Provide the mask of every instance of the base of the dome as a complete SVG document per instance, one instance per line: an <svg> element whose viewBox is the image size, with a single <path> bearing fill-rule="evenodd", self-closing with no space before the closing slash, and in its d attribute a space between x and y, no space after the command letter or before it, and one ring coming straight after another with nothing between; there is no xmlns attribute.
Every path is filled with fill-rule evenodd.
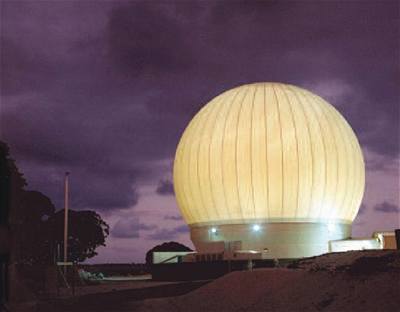
<svg viewBox="0 0 400 312"><path fill-rule="evenodd" d="M223 224L215 225L211 223L199 225L190 225L191 240L195 246L197 251L201 253L218 253L222 252L229 253L238 250L254 251L262 253L262 258L274 258L283 259L307 257L318 255L329 252L329 241L346 239L351 236L351 224L339 223L291 222L267 223L263 223L243 224Z"/></svg>

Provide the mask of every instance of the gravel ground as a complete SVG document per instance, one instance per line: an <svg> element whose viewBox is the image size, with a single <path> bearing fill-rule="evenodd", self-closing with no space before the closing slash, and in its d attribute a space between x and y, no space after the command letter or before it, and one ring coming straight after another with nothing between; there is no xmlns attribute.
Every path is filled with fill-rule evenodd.
<svg viewBox="0 0 400 312"><path fill-rule="evenodd" d="M161 282L149 280L133 280L121 281L117 280L115 281L103 281L97 284L84 286L76 286L75 291L75 296L77 297L92 294L106 293L124 290L134 289L138 289L157 286L166 285L170 284L175 282ZM59 298L69 298L73 297L72 292L72 288L60 288L59 292Z"/></svg>
<svg viewBox="0 0 400 312"><path fill-rule="evenodd" d="M298 261L288 268L262 269L244 272L233 272L183 296L171 298L144 300L130 304L130 311L152 312L185 311L313 311L400 311L400 251L364 251L360 252L334 253Z"/></svg>
<svg viewBox="0 0 400 312"><path fill-rule="evenodd" d="M79 289L79 297L43 302L33 311L44 312L66 311L81 312L103 311L112 312L132 311L143 312L192 312L215 311L222 312L249 311L253 312L262 311L317 311L354 312L359 311L370 312L400 311L400 251L357 251L359 252L333 253L297 261L284 268L259 269L252 271L233 272L211 282L205 281L176 283L162 282L136 281L85 287Z"/></svg>
<svg viewBox="0 0 400 312"><path fill-rule="evenodd" d="M177 296L185 294L204 285L210 281L194 281L192 282L149 282L146 284L136 284L132 283L130 289L128 286L116 288L108 288L107 292L105 288L98 288L99 292L87 294L81 294L80 296L43 301L37 304L36 308L28 311L45 312L102 312L100 311L109 312L132 311L132 306L134 306L135 302L143 300L147 298L156 298Z"/></svg>

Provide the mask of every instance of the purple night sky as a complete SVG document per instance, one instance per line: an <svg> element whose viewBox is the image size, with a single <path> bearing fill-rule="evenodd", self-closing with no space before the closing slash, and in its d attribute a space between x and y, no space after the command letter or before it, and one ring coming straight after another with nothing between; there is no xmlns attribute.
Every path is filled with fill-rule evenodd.
<svg viewBox="0 0 400 312"><path fill-rule="evenodd" d="M399 88L400 84L399 57L399 1L384 1L206 2L174 2L72 1L1 1L1 139L9 143L12 154L28 181L28 189L38 190L49 196L58 208L63 208L63 173L71 170L71 209L96 209L110 225L111 231L107 244L91 262L142 262L148 249L164 241L175 240L191 246L187 227L181 218L174 198L171 180L174 153L180 136L185 126L202 105L224 90L246 83L261 81L287 82L304 87L322 96L336 107L350 123L358 136L363 149L367 167L366 190L361 211L354 223L353 232L354 236L370 236L373 230L391 230L400 226L399 191Z"/></svg>

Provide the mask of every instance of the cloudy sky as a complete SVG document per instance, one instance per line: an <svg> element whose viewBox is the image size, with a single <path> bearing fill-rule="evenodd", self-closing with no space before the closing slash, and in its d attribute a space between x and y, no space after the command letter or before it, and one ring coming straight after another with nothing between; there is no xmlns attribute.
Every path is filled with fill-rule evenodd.
<svg viewBox="0 0 400 312"><path fill-rule="evenodd" d="M366 159L367 175L366 191L361 210L353 228L353 234L370 236L373 230L400 227L399 194L399 114L400 58L399 1L290 1L247 2L98 1L1 1L1 75L0 138L10 144L12 154L29 182L28 188L41 191L49 196L58 208L62 208L62 181L64 171L71 171L71 197L73 209L96 209L110 225L112 230L106 248L101 248L94 262L141 262L147 249L163 241L174 240L191 246L187 228L180 216L173 194L171 181L173 157L180 135L191 118L207 101L227 89L246 83L261 81L273 81L290 83L304 87L322 96L335 106L349 121L359 138Z"/></svg>

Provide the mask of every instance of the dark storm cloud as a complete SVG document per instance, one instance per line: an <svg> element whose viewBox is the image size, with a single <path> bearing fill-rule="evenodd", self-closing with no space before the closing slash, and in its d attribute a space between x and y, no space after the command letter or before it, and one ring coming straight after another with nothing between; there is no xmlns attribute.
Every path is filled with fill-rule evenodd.
<svg viewBox="0 0 400 312"><path fill-rule="evenodd" d="M376 205L374 208L375 211L386 213L399 213L400 211L399 207L394 204L388 203L386 201Z"/></svg>
<svg viewBox="0 0 400 312"><path fill-rule="evenodd" d="M172 229L159 229L153 233L147 236L148 239L157 240L168 240L177 238L178 235L181 234L189 233L189 229L187 225L183 225Z"/></svg>
<svg viewBox="0 0 400 312"><path fill-rule="evenodd" d="M148 75L158 74L161 71L172 71L185 70L194 65L195 60L191 53L190 38L187 34L188 29L183 28L179 20L168 16L165 12L169 7L161 4L137 2L126 6L122 6L114 9L110 16L107 35L110 56L121 68L124 72L128 72L134 76L143 74Z"/></svg>
<svg viewBox="0 0 400 312"><path fill-rule="evenodd" d="M138 198L134 185L145 170L147 175L153 172L141 162L161 158L166 155L165 146L159 144L159 139L168 146L178 136L178 130L164 131L171 123L171 117L148 114L146 107L147 95L137 94L130 81L118 79L118 73L115 77L101 51L106 51L105 35L101 32L89 35L85 31L85 26L77 35L69 40L57 40L56 33L52 33L53 25L49 24L47 30L49 38L43 37L41 44L35 41L2 39L2 60L5 71L2 67L2 94L9 96L2 99L2 131L6 140L10 143L14 157L18 160L27 176L31 188L39 189L49 195L56 203L58 207L62 205L62 176L65 169L72 172L71 196L73 206L96 209L126 208L136 204ZM28 16L24 16L24 24L29 24L44 14L48 9L36 4ZM10 37L21 32L13 19L3 32ZM40 44L54 51L53 43L66 46L66 50L56 50L49 54ZM57 5L49 10L59 16L62 15ZM48 178L44 169L59 177ZM10 4L11 8L8 12L20 16ZM18 90L22 95L14 95Z"/></svg>
<svg viewBox="0 0 400 312"><path fill-rule="evenodd" d="M183 220L182 216L178 215L166 215L165 217L164 215L164 220L168 220L179 221Z"/></svg>
<svg viewBox="0 0 400 312"><path fill-rule="evenodd" d="M153 78L166 94L173 95L174 102L153 101L149 104L158 111L169 110L192 113L211 96L227 88L243 83L255 81L284 81L312 88L316 84L324 80L331 89L335 81L339 80L349 87L349 93L339 97L331 94L329 89L324 92L346 117L359 135L362 144L379 153L391 157L399 155L399 144L397 139L398 125L399 76L397 56L399 31L397 25L397 14L398 4L394 2L378 3L364 3L362 7L357 2L345 3L333 2L317 3L309 2L305 3L253 2L244 1L232 3L219 2L215 5L196 3L196 14L189 10L187 5L172 4L168 6L160 4L125 6L112 12L108 30L110 51L118 64L124 64L123 71L127 74L136 75L140 73ZM155 48L154 58L142 57L153 55L147 50ZM139 12L149 19L144 24ZM191 66L182 66L188 59ZM157 60L162 60L168 64L159 64ZM139 40L143 35L147 39ZM179 61L174 57L179 54Z"/></svg>
<svg viewBox="0 0 400 312"><path fill-rule="evenodd" d="M1 36L1 52L0 63L1 69L0 73L1 85L1 94L8 95L15 94L24 89L25 85L35 85L36 81L30 78L28 73L38 69L35 61L28 51L26 51L19 46L10 39L3 36Z"/></svg>
<svg viewBox="0 0 400 312"><path fill-rule="evenodd" d="M220 92L240 84L257 81L282 81L306 87L329 99L344 114L359 136L363 146L382 156L382 162L398 156L399 110L398 37L398 2L300 2L167 2L2 2L1 67L1 115L2 139L10 143L13 155L27 176L30 187L45 192L61 207L63 171L70 170L74 206L96 209L128 208L138 201L136 189L142 180L157 174L151 163L163 159L172 158L180 135L190 119L201 106Z"/></svg>
<svg viewBox="0 0 400 312"><path fill-rule="evenodd" d="M136 218L122 218L116 223L111 232L111 236L118 238L139 238L140 236L140 231L149 231L154 229L157 227L154 225L148 225L140 223L138 219Z"/></svg>
<svg viewBox="0 0 400 312"><path fill-rule="evenodd" d="M156 189L156 193L160 195L174 195L174 189L173 184L170 180L166 179L162 179L164 180L160 180L158 184Z"/></svg>
<svg viewBox="0 0 400 312"><path fill-rule="evenodd" d="M367 210L367 206L363 203L362 203L359 209L358 213L359 215L364 214Z"/></svg>
<svg viewBox="0 0 400 312"><path fill-rule="evenodd" d="M27 107L25 113L10 111L4 113L2 117L9 118L8 128L4 131L11 139L12 152L16 152L18 163L26 162L31 164L22 168L28 179L28 185L42 191L51 196L57 207L61 207L62 191L62 178L64 171L71 171L71 203L74 208L88 208L101 210L105 209L124 208L135 205L138 199L134 186L138 177L142 176L142 168L130 162L126 150L120 150L119 145L121 141L113 140L112 133L99 117L98 122L91 124L96 118L92 116L86 116L92 120L88 123L83 114L73 119L58 110L60 106L55 106L53 111L45 111L36 106L35 99L26 99L25 103L30 103L33 107Z"/></svg>

